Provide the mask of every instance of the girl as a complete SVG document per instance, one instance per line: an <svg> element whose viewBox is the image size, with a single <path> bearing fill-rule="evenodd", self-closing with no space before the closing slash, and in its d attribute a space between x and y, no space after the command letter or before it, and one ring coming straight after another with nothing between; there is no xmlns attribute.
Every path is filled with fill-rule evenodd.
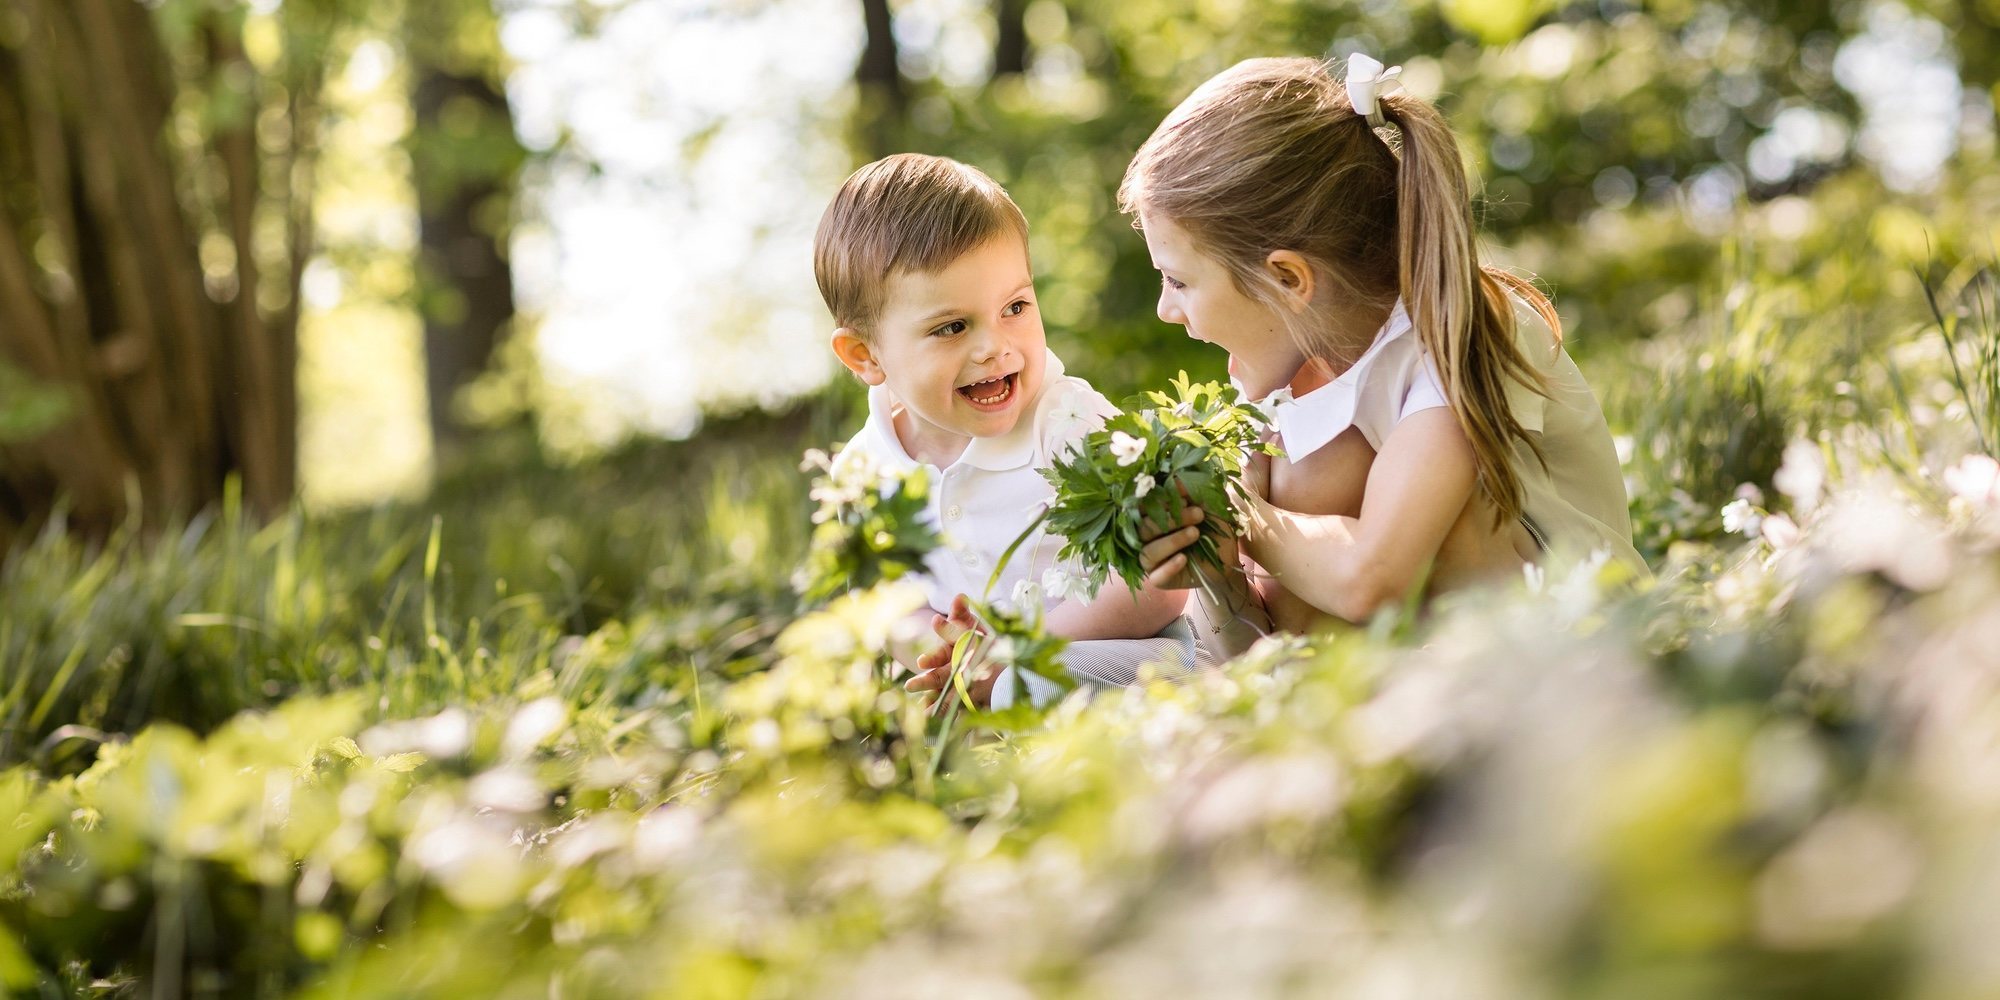
<svg viewBox="0 0 2000 1000"><path fill-rule="evenodd" d="M1267 400L1287 457L1271 464L1244 516L1242 569L1219 590L1233 608L1206 610L1210 622L1241 621L1241 608L1261 606L1278 627L1304 631L1330 616L1357 623L1410 595L1512 574L1549 552L1583 556L1602 549L1640 576L1648 571L1633 547L1621 472L1601 408L1562 345L1559 322L1549 301L1524 279L1479 264L1467 184L1454 134L1436 110L1418 97L1390 91L1396 71L1356 54L1342 83L1319 61L1305 58L1247 60L1205 83L1166 119L1135 155L1120 190L1121 209L1135 215L1163 281L1159 317L1230 351L1230 371L1250 398ZM1185 552L1203 512L1192 508L1182 526L1153 538L1144 553L1153 585L1192 586ZM1257 634L1247 623L1210 626L1223 652L1235 653Z"/></svg>

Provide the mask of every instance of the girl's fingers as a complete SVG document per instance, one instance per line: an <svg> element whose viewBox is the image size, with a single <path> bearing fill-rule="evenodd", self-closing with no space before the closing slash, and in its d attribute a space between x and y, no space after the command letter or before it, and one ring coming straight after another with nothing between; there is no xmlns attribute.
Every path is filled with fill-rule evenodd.
<svg viewBox="0 0 2000 1000"><path fill-rule="evenodd" d="M942 690L948 671L937 669L930 669L919 674L905 683L905 691L916 692Z"/></svg>
<svg viewBox="0 0 2000 1000"><path fill-rule="evenodd" d="M1177 553L1153 569L1145 578L1145 586L1162 590L1185 589L1177 578L1187 564L1186 556Z"/></svg>

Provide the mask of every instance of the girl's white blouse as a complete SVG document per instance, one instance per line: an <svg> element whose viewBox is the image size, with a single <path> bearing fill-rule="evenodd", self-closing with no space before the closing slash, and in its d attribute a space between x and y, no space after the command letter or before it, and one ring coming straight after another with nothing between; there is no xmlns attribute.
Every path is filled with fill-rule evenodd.
<svg viewBox="0 0 2000 1000"><path fill-rule="evenodd" d="M1509 384L1507 398L1516 420L1539 443L1546 466L1525 443L1516 441L1513 465L1522 482L1526 517L1554 555L1573 561L1603 551L1644 577L1651 573L1633 546L1623 473L1601 407L1573 360L1537 312L1514 297L1517 345L1548 381L1552 396L1545 398L1517 382ZM1324 446L1350 427L1358 428L1378 452L1400 421L1419 411L1448 405L1441 381L1400 300L1369 348L1356 363L1327 384L1299 396L1284 388L1263 400L1287 454L1295 462Z"/></svg>

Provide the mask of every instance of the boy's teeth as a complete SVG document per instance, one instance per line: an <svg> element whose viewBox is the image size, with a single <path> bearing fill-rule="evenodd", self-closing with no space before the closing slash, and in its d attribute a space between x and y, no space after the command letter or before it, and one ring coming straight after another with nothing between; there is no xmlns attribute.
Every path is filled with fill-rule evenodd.
<svg viewBox="0 0 2000 1000"><path fill-rule="evenodd" d="M1003 376L971 384L961 390L968 398L978 403L990 405L1004 401L1011 396L1012 388L1010 378Z"/></svg>

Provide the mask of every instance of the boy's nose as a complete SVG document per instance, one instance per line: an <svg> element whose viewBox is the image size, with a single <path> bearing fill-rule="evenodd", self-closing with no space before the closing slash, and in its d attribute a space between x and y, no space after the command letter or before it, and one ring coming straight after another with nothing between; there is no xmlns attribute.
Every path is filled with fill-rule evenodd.
<svg viewBox="0 0 2000 1000"><path fill-rule="evenodd" d="M1006 338L993 331L988 331L980 335L973 349L972 358L975 363L984 364L1004 355L1008 346Z"/></svg>

